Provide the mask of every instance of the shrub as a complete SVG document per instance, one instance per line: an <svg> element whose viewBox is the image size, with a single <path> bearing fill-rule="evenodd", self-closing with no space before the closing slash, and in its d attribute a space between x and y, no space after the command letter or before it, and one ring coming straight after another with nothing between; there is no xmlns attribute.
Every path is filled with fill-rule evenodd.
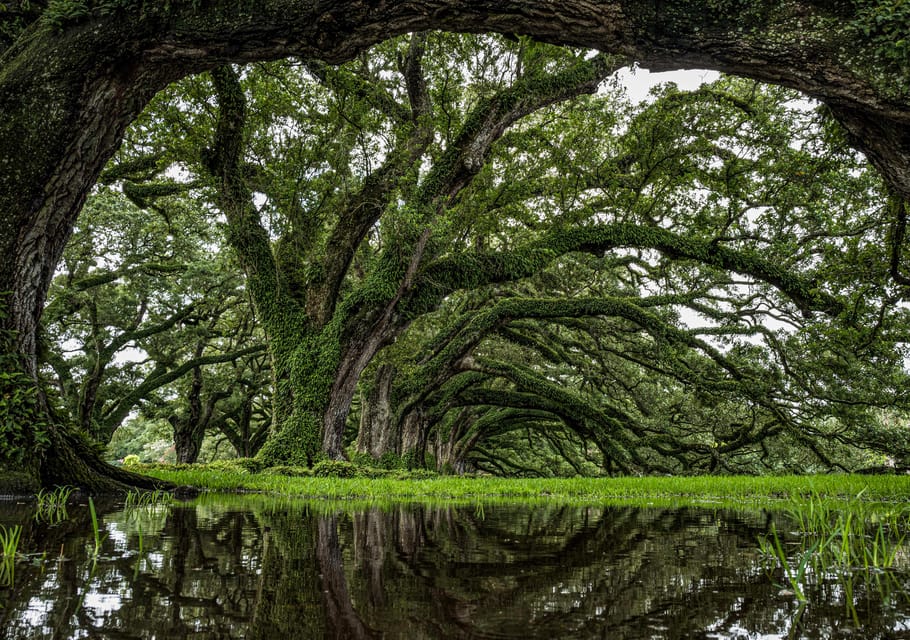
<svg viewBox="0 0 910 640"><path fill-rule="evenodd" d="M374 478L380 478L393 477L396 475L395 471L389 469L366 466L357 468L357 476L360 477L373 479Z"/></svg>
<svg viewBox="0 0 910 640"><path fill-rule="evenodd" d="M251 473L257 473L262 471L266 467L265 463L255 458L237 458L232 460L226 461L232 463L236 466L241 468Z"/></svg>
<svg viewBox="0 0 910 640"><path fill-rule="evenodd" d="M329 460L322 460L313 467L313 475L317 477L327 477L352 478L358 475L356 466L352 462Z"/></svg>

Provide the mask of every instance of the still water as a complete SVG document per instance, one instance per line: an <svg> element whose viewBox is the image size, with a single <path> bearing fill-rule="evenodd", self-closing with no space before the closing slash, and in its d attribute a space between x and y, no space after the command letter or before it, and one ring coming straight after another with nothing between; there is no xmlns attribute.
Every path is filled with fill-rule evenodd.
<svg viewBox="0 0 910 640"><path fill-rule="evenodd" d="M30 554L17 564L13 587L0 590L0 636L12 639L127 638L232 638L288 640L298 638L610 638L910 638L910 602L901 592L910 582L900 577L886 593L876 589L846 589L843 583L821 581L803 608L759 553L757 539L780 517L758 511L738 512L691 508L657 509L539 505L436 506L416 505L358 509L337 504L223 497L190 504L157 505L126 509L118 505L99 506L98 545L87 507L70 506L67 519L54 525L36 522L28 505L0 505L0 522L23 524L20 551Z"/></svg>

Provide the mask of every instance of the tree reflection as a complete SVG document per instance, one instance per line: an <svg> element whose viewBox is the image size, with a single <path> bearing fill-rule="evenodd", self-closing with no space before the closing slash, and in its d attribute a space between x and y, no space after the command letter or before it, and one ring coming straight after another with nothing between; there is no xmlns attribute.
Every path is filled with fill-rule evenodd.
<svg viewBox="0 0 910 640"><path fill-rule="evenodd" d="M755 539L768 530L771 515L694 509L647 509L554 505L439 508L418 505L350 512L322 506L257 500L235 505L166 506L140 520L121 510L103 516L107 536L97 565L90 560L91 531L76 519L66 527L31 530L32 544L58 547L62 557L26 574L25 581L6 594L4 614L9 638L431 638L704 638L743 635L833 637L851 630L843 588L827 584L828 598L803 612L795 629L797 603L767 578ZM857 603L865 638L888 637L908 621L906 602L892 608L871 596Z"/></svg>

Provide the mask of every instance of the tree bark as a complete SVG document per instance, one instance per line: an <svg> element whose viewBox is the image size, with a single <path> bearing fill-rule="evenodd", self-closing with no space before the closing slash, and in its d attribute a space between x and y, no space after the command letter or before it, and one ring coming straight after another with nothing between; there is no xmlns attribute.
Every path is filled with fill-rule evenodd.
<svg viewBox="0 0 910 640"><path fill-rule="evenodd" d="M49 25L37 26L6 52L0 75L0 110L5 116L0 132L0 241L9 260L0 265L0 287L13 293L8 324L19 331L20 348L30 372L34 370L35 331L49 281L86 194L119 143L124 129L156 91L171 81L227 61L242 62L296 55L341 62L382 39L408 31L434 29L527 33L550 42L598 48L630 56L645 67L661 70L691 67L710 68L793 87L827 103L863 151L898 192L910 199L910 110L899 80L850 57L842 48L860 49L865 45L856 34L848 43L842 26L856 17L847 10L823 9L815 2L755 2L749 11L725 18L712 8L716 3L677 0L652 6L638 2L524 2L430 1L369 6L354 0L326 5L275 1L263 2L254 19L227 0L199 8L149 10L144 18L122 11L122 15L98 17L55 29ZM30 150L26 161L20 157L22 148Z"/></svg>
<svg viewBox="0 0 910 640"><path fill-rule="evenodd" d="M424 468L426 464L426 448L428 433L428 420L423 407L418 405L406 414L402 420L399 444L399 453L403 459L407 461L408 468Z"/></svg>
<svg viewBox="0 0 910 640"><path fill-rule="evenodd" d="M358 454L369 455L375 460L380 460L385 454L394 453L394 436L392 426L391 395L392 383L395 376L395 367L390 364L382 364L378 368L368 392L364 396L362 400L361 414L356 449Z"/></svg>
<svg viewBox="0 0 910 640"><path fill-rule="evenodd" d="M213 396L204 412L202 404L202 390L203 386L202 369L198 366L193 369L192 382L187 396L188 404L188 412L185 417L173 416L171 422L173 430L176 457L178 463L195 463L199 455L207 424L211 416L214 403L218 400ZM194 355L197 358L201 357L204 345L200 343L197 347Z"/></svg>
<svg viewBox="0 0 910 640"><path fill-rule="evenodd" d="M628 56L650 69L709 68L792 87L824 102L898 195L910 200L910 106L905 69L885 66L875 57L876 43L857 29L857 10L847 3L761 1L748 3L684 0L648 3L631 0L610 2L522 0L437 0L367 3L357 0L317 3L265 0L252 15L243 2L216 0L201 7L196 3L135 3L113 12L103 4L83 18L36 21L0 57L0 252L0 290L11 293L1 328L15 330L20 366L36 381L38 327L50 280L88 191L119 144L126 127L156 92L175 79L228 62L246 62L291 56L314 57L333 63L348 60L374 43L405 32L438 29L473 32L490 31L528 34L552 43L596 48Z"/></svg>

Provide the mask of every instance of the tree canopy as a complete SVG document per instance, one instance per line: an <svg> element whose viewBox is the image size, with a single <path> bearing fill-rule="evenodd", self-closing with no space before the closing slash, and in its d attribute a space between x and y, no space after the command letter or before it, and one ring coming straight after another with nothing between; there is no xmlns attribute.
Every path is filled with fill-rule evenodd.
<svg viewBox="0 0 910 640"><path fill-rule="evenodd" d="M90 198L89 214L112 198L138 210L119 224L175 224L182 236L163 247L121 248L125 264L105 272L94 266L90 282L109 285L139 263L138 273L161 269L159 255L202 240L222 245L205 258L223 291L206 294L206 280L184 266L189 293L205 295L157 324L169 329L191 308L190 331L167 333L165 351L146 340L155 368L110 410L115 420L151 391L186 374L185 408L175 409L175 399L144 400L146 415L166 415L179 435L224 420L241 407L229 376L212 378L224 387L203 398L203 366L232 361L238 381L249 374L238 363L252 348L225 347L226 335L251 340L246 321L225 312L242 271L270 354L276 394L273 431L261 457L263 464L312 464L321 457L344 458L353 448L371 464L400 464L503 473L755 472L815 468L854 469L908 456L904 436L887 425L880 411L904 406L905 286L890 273L889 240L896 228L888 192L875 172L850 148L831 114L790 91L727 77L688 93L667 85L636 106L604 81L620 61L518 39L433 33L390 40L347 66L286 62L227 69L186 81L160 96L132 128L107 177L123 194L100 192ZM153 336L151 329L104 339L92 328L94 370L106 347ZM134 324L148 290L125 311L110 303L112 314ZM72 273L60 293L73 300ZM134 166L149 166L144 175L125 175ZM350 413L359 384L362 406ZM212 220L225 230L212 237ZM179 365L181 350L193 356Z"/></svg>
<svg viewBox="0 0 910 640"><path fill-rule="evenodd" d="M4 5L0 14L0 226L5 260L0 266L0 290L8 292L3 311L4 427L13 444L3 456L27 475L103 488L140 480L104 466L69 431L38 381L39 323L50 285L80 209L129 126L155 94L180 78L212 70L212 84L196 79L198 94L182 93L185 106L201 99L199 115L173 124L184 138L162 162L136 155L120 163L122 194L145 209L172 187L140 181L143 166L160 170L180 161L201 183L188 189L227 215L229 241L243 266L275 367L275 434L265 454L311 461L317 451L344 456L344 423L359 374L379 349L459 290L512 282L534 275L570 254L642 256L638 270L668 273L652 281L690 291L709 273L733 289L720 311L698 300L701 315L729 316L740 302L752 309L739 322L787 309L808 318L794 333L817 355L829 339L860 351L857 362L895 361L886 348L897 336L906 269L902 268L906 202L910 189L906 45L908 12L892 0L842 2L668 2L653 6L635 2L457 2L309 4L276 0L250 6L234 1L164 3L58 0ZM617 65L633 62L653 69L707 67L800 90L825 104L824 118L810 126L837 138L844 167L850 162L849 145L862 151L885 182L854 187L856 202L884 202L875 221L842 223L824 215L826 206L856 212L829 189L825 151L807 136L785 162L756 168L763 180L750 179L748 154L732 161L722 133L707 164L684 167L675 197L648 183L636 193L625 180L665 143L695 154L701 144L670 124L649 128L643 114L638 157L595 145L583 109L565 119L575 146L560 143L563 162L554 174L522 175L549 139L532 133L549 125L533 112L589 91ZM286 171L255 131L279 133L296 118L298 129L336 146L326 157L291 155L310 187L325 178L326 205L346 223L293 217L319 211L314 202L300 202ZM503 33L520 51L509 64L453 44L427 58L423 36L411 36L407 50L388 37L434 29ZM483 219L508 219L531 202L557 222L504 242L496 229L480 234ZM279 90L250 90L258 70L225 65L291 58L293 62L260 68L277 83L293 81L287 65L304 69L310 91L289 102ZM490 71L521 67L477 84L472 97L449 94L461 69L481 70L487 59ZM791 194L793 201L725 207L751 189L761 196ZM681 216L650 217L642 211L667 195ZM129 135L154 155L153 129L140 123ZM263 225L260 197L287 217L277 226ZM517 34L584 50L548 53ZM97 364L125 332L98 339ZM389 239L376 250L368 238L377 221ZM689 118L687 97L661 100ZM520 193L502 187L501 171L515 173ZM599 153L611 175L587 170ZM739 96L740 117L762 113ZM365 273L359 285L350 289L352 267ZM535 151L497 154L497 145ZM256 98L273 93L257 114ZM626 221L615 216L619 210L637 212ZM725 103L724 88L707 102ZM716 201L692 203L720 191Z"/></svg>

